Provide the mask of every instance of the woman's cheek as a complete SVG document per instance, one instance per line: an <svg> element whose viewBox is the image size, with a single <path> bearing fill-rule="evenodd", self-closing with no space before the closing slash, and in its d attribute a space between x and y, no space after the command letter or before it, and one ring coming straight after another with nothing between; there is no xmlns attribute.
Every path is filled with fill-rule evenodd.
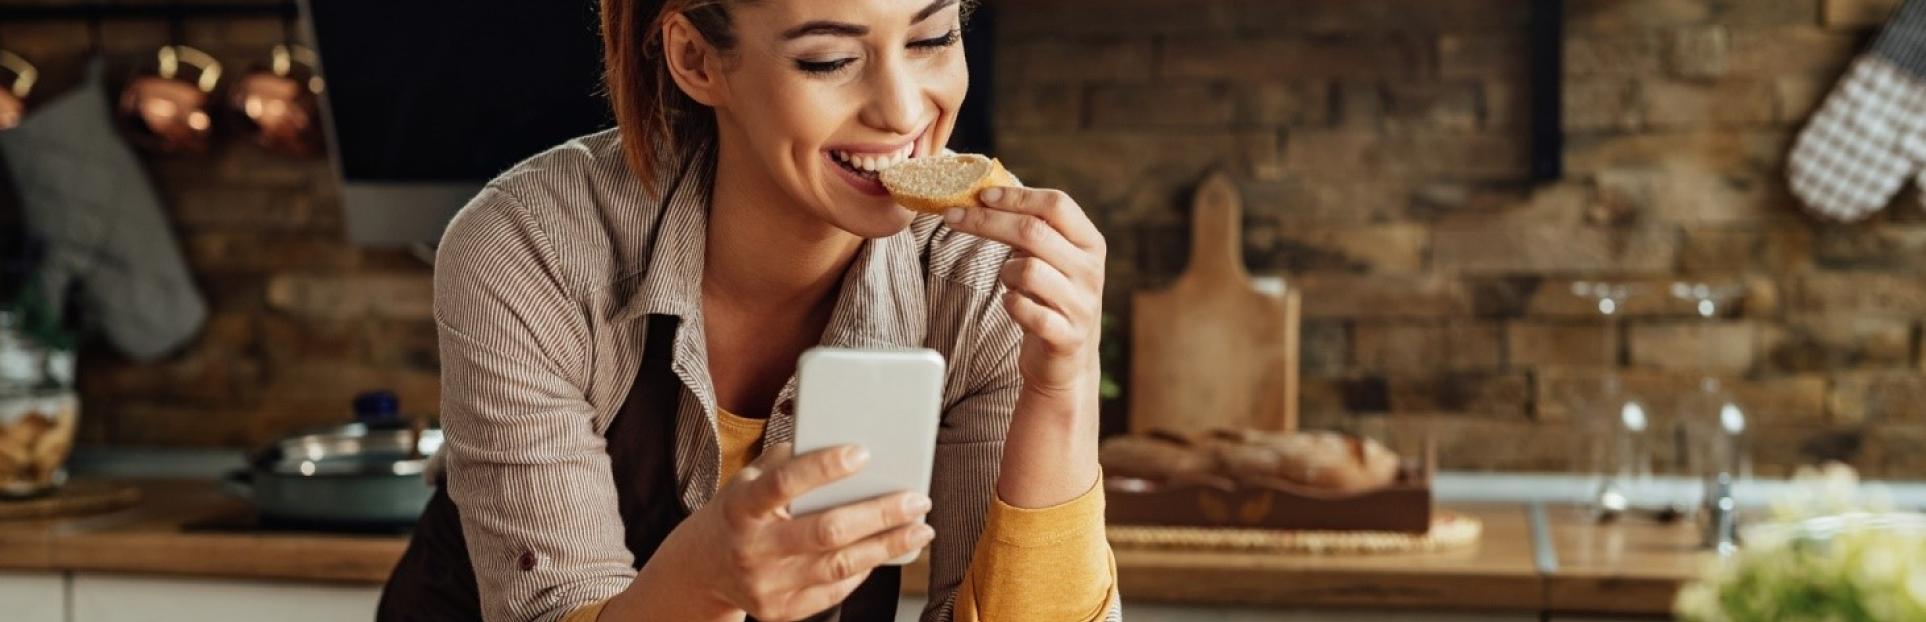
<svg viewBox="0 0 1926 622"><path fill-rule="evenodd" d="M969 88L970 78L967 66L959 47L957 52L946 54L934 64L929 82L931 86L927 89L940 112L940 145L947 143Z"/></svg>

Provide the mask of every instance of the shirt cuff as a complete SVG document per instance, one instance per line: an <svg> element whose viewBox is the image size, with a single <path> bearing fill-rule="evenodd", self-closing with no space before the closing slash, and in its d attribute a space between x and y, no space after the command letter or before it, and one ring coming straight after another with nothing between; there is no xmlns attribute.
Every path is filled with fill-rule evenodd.
<svg viewBox="0 0 1926 622"><path fill-rule="evenodd" d="M1033 509L1019 508L1008 504L993 494L983 534L998 543L1023 548L1028 548L1058 545L1070 541L1088 538L1093 531L1101 533L1104 522L1105 500L1101 475L1091 488L1077 497L1058 505Z"/></svg>
<svg viewBox="0 0 1926 622"><path fill-rule="evenodd" d="M986 523L958 596L956 616L958 622L1022 619L1080 621L1101 620L1116 598L1115 561L1104 535L1104 499L1100 476L1090 490L1067 502L1046 508L1022 509L992 497Z"/></svg>

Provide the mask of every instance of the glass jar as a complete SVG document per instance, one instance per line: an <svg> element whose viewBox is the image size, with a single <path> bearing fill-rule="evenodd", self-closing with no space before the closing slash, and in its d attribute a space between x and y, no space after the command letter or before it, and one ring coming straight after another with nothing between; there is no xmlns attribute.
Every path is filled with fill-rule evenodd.
<svg viewBox="0 0 1926 622"><path fill-rule="evenodd" d="M19 497L39 495L57 488L65 479L64 464L71 450L77 424L79 400L72 386L72 355L42 346L24 334L17 315L0 310L0 497Z"/></svg>

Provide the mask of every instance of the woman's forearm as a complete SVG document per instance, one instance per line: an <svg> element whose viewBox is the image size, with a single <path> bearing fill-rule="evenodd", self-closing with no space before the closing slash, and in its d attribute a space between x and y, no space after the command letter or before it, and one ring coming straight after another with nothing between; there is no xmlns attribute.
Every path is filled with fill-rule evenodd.
<svg viewBox="0 0 1926 622"><path fill-rule="evenodd" d="M634 620L687 620L695 622L742 622L746 616L744 612L719 601L704 586L688 585L686 580L693 574L687 571L687 563L703 563L697 560L679 562L675 559L679 554L673 537L666 541L643 567L627 589L607 602L598 618L599 622L612 622ZM676 571L679 564L684 569L680 572Z"/></svg>
<svg viewBox="0 0 1926 622"><path fill-rule="evenodd" d="M1062 393L1046 393L1024 389L1017 400L1014 416L1006 438L997 487L998 497L1005 503L1018 508L1044 508L1068 502L1088 491L1099 476L1098 453L1099 418L1097 388L1091 382L1089 387Z"/></svg>

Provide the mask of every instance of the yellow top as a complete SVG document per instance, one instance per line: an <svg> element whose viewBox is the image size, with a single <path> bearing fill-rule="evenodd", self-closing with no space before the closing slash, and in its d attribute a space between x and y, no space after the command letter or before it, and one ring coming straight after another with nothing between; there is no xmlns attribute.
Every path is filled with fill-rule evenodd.
<svg viewBox="0 0 1926 622"><path fill-rule="evenodd" d="M722 409L717 409L717 423L721 447L721 468L717 486L730 480L743 468L755 460L761 453L761 442L767 423L767 419L753 419L739 416Z"/></svg>
<svg viewBox="0 0 1926 622"><path fill-rule="evenodd" d="M1012 507L994 497L968 571L957 594L953 618L955 622L1031 620L1090 622L1102 619L1111 601L1117 597L1115 563L1104 537L1102 485L1093 485L1091 490L1064 504L1036 510ZM726 482L759 455L767 420L746 418L718 409L717 418L722 467L719 481ZM562 622L594 622L605 603L597 603L572 611Z"/></svg>

